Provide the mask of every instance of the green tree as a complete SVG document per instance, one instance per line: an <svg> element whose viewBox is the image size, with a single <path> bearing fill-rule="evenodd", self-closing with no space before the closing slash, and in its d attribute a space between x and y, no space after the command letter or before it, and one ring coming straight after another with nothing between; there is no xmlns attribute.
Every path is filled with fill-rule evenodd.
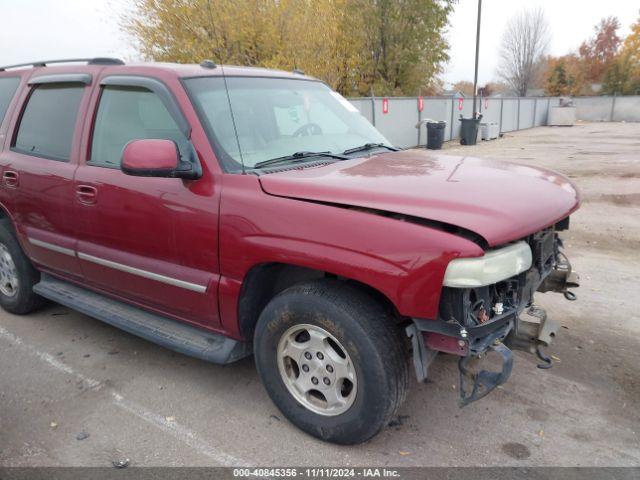
<svg viewBox="0 0 640 480"><path fill-rule="evenodd" d="M564 62L561 60L556 63L547 79L545 90L546 93L551 96L560 96L567 95L569 88L569 84L565 67Z"/></svg>
<svg viewBox="0 0 640 480"><path fill-rule="evenodd" d="M547 57L545 61L546 65L544 77L545 94L553 96L576 95L583 94L585 88L582 70L583 66L579 58L574 54L569 54L561 57Z"/></svg>
<svg viewBox="0 0 640 480"><path fill-rule="evenodd" d="M412 95L432 78L441 72L441 65L448 60L448 44L443 34L447 24L447 20L455 2L451 0L354 0L353 4L361 17L361 24L364 25L365 41L363 47L365 52L371 52L371 57L362 65L364 74L364 88L360 88L360 93L367 93L366 89L371 86L377 94Z"/></svg>
<svg viewBox="0 0 640 480"><path fill-rule="evenodd" d="M625 81L625 74L623 66L617 60L616 62L611 63L605 72L603 78L602 93L609 94L622 94Z"/></svg>
<svg viewBox="0 0 640 480"><path fill-rule="evenodd" d="M633 64L631 55L621 55L613 62L612 62L605 72L603 79L602 92L606 94L636 95L640 93L640 76L636 65Z"/></svg>
<svg viewBox="0 0 640 480"><path fill-rule="evenodd" d="M377 95L410 94L432 87L446 59L448 47L443 33L455 0L166 0L135 0L133 15L122 19L122 26L135 40L141 53L149 60L193 63L208 58L222 63L286 69L298 68L325 81L344 95L367 95L373 90Z"/></svg>

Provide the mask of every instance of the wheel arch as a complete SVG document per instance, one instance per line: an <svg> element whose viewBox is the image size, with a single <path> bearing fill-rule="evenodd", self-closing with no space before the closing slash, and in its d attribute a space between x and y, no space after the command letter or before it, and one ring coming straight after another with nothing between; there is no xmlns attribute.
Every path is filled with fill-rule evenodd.
<svg viewBox="0 0 640 480"><path fill-rule="evenodd" d="M0 203L0 222L7 224L13 229L14 233L17 233L17 230L13 216L9 213L9 211L6 207L1 201Z"/></svg>
<svg viewBox="0 0 640 480"><path fill-rule="evenodd" d="M259 317L263 310L269 302L273 298L279 293L292 286L301 282L326 278L336 279L356 287L367 293L373 300L378 302L388 310L390 317L400 320L401 316L392 300L376 288L363 282L326 271L288 263L272 262L255 265L247 272L243 281L238 301L238 317L239 329L242 337L248 339L252 338Z"/></svg>

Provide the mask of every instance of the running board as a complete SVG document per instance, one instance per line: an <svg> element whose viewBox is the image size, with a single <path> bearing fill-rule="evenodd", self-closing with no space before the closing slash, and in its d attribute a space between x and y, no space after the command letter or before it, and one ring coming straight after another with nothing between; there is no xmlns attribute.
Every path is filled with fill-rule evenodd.
<svg viewBox="0 0 640 480"><path fill-rule="evenodd" d="M110 298L43 273L40 282L32 288L38 295L73 309L135 335L180 353L217 364L225 364L233 362L251 354L251 343L236 340L198 328L177 321Z"/></svg>

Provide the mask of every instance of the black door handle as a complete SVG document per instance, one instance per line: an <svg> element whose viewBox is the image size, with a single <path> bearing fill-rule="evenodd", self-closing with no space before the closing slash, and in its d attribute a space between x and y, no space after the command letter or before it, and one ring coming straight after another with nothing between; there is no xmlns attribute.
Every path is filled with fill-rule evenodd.
<svg viewBox="0 0 640 480"><path fill-rule="evenodd" d="M9 187L16 188L19 184L19 177L17 172L9 170L8 170L4 172L2 176L2 180L3 184Z"/></svg>
<svg viewBox="0 0 640 480"><path fill-rule="evenodd" d="M88 185L79 185L76 189L76 195L79 201L84 204L91 205L95 204L97 199L97 190L95 187Z"/></svg>

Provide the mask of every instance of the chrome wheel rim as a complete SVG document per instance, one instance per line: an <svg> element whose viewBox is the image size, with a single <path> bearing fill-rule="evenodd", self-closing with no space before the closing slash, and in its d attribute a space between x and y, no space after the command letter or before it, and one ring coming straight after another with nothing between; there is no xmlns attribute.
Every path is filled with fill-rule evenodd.
<svg viewBox="0 0 640 480"><path fill-rule="evenodd" d="M329 416L339 415L347 411L353 404L357 391L357 380L354 366L346 350L335 337L323 328L308 324L300 324L289 328L282 336L277 347L277 356L279 372L285 385L294 398L306 408L320 415Z"/></svg>
<svg viewBox="0 0 640 480"><path fill-rule="evenodd" d="M18 286L19 285L17 271L12 257L7 248L4 244L0 244L0 291L4 296L12 297L17 294Z"/></svg>

